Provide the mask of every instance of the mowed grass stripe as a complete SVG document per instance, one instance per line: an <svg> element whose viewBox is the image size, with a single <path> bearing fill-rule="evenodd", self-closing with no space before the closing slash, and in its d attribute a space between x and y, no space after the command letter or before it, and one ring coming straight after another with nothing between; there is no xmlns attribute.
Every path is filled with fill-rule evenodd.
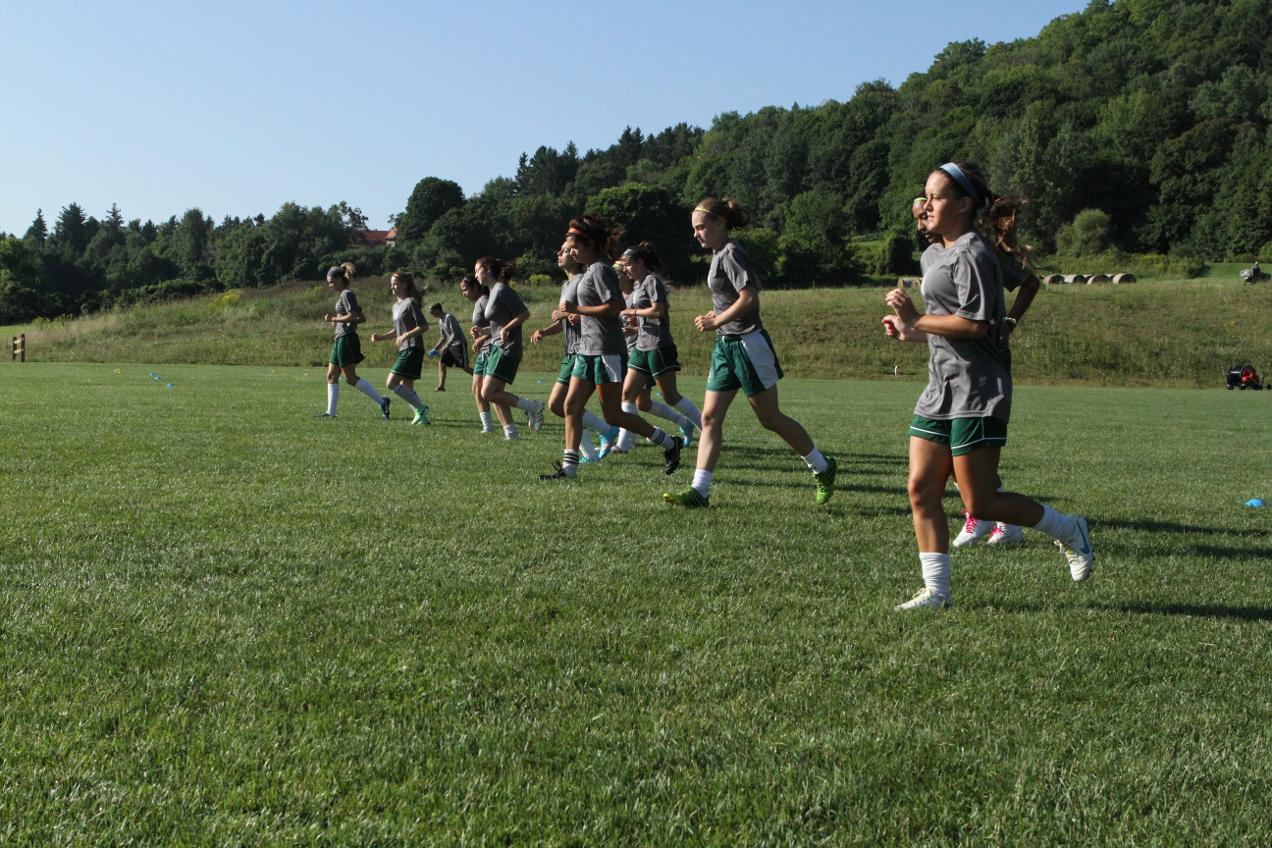
<svg viewBox="0 0 1272 848"><path fill-rule="evenodd" d="M480 434L463 381L429 398L437 425L413 431L402 408L387 425L364 395L346 389L336 421L312 419L326 398L320 369L32 364L0 367L5 519L0 528L0 836L27 844L191 843L673 844L1215 843L1260 845L1269 839L1266 642L1272 613L1267 512L1242 508L1247 497L1268 496L1265 393L1020 387L1002 474L1009 486L1090 515L1100 560L1091 583L1073 586L1060 553L1036 533L1019 549L955 552L955 608L942 616L900 617L890 608L920 585L905 493L905 429L919 384L784 380L783 404L841 464L841 491L818 510L807 470L737 402L709 512L665 508L660 452L648 447L583 472L576 485L540 485L535 478L560 454L559 421L511 446ZM551 377L526 373L516 388L543 397ZM701 378L687 375L686 392L700 397Z"/></svg>

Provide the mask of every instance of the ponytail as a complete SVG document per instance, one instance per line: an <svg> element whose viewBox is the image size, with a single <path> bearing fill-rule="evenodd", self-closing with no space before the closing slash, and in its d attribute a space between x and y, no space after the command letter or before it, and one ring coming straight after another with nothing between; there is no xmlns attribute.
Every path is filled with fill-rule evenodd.
<svg viewBox="0 0 1272 848"><path fill-rule="evenodd" d="M744 207L731 197L721 199L709 195L697 204L694 211L706 213L724 221L730 229L745 227L752 221L751 213Z"/></svg>
<svg viewBox="0 0 1272 848"><path fill-rule="evenodd" d="M489 272L495 277L497 281L508 284L511 280L516 267L514 262L503 262L492 256L486 256L479 259L475 262L475 266L479 267Z"/></svg>
<svg viewBox="0 0 1272 848"><path fill-rule="evenodd" d="M342 281L346 286L350 285L353 278L356 274L356 267L352 262L346 261L336 266L332 266L327 272L326 276L328 280L338 279Z"/></svg>

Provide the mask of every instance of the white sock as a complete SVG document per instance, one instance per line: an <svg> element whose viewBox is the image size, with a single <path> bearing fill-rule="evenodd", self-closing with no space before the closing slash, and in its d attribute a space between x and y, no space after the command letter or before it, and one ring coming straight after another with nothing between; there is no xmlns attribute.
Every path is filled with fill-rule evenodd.
<svg viewBox="0 0 1272 848"><path fill-rule="evenodd" d="M673 406L694 423L695 427L701 430L701 414L697 407L686 397L682 397Z"/></svg>
<svg viewBox="0 0 1272 848"><path fill-rule="evenodd" d="M921 553L919 555L923 577L926 588L948 599L951 595L950 582L950 558L948 553Z"/></svg>
<svg viewBox="0 0 1272 848"><path fill-rule="evenodd" d="M483 412L479 412L479 417L482 427L482 432L493 432L493 426L490 411L485 411Z"/></svg>
<svg viewBox="0 0 1272 848"><path fill-rule="evenodd" d="M562 470L567 477L576 477L579 463L579 456L578 452L568 449L563 451Z"/></svg>
<svg viewBox="0 0 1272 848"><path fill-rule="evenodd" d="M713 479L713 472L708 470L700 469L696 469L694 475L691 487L705 498L709 496L710 489Z"/></svg>
<svg viewBox="0 0 1272 848"><path fill-rule="evenodd" d="M417 411L424 407L423 401L413 389L408 387L404 384L398 384L393 387L393 392L408 403L411 407Z"/></svg>
<svg viewBox="0 0 1272 848"><path fill-rule="evenodd" d="M1048 505L1043 505L1043 517L1033 528L1047 535L1064 543L1071 542L1076 532L1076 525L1072 516L1056 511Z"/></svg>
<svg viewBox="0 0 1272 848"><path fill-rule="evenodd" d="M655 428L651 434L646 440L653 444L660 446L666 446L669 439L668 435L664 431L659 428Z"/></svg>
<svg viewBox="0 0 1272 848"><path fill-rule="evenodd" d="M828 470L828 465L825 458L819 450L814 447L812 451L803 458L807 465L814 474L820 474Z"/></svg>
<svg viewBox="0 0 1272 848"><path fill-rule="evenodd" d="M671 421L681 428L694 423L691 420L681 414L671 407L659 401L651 401L651 405L650 412L655 415Z"/></svg>
<svg viewBox="0 0 1272 848"><path fill-rule="evenodd" d="M616 447L621 450L629 451L633 448L634 438L634 433L622 428L616 441ZM621 404L622 411L635 415L639 412L637 405L633 403L625 403Z"/></svg>
<svg viewBox="0 0 1272 848"><path fill-rule="evenodd" d="M597 451L590 433L585 431L580 440L580 452L583 457L591 460L597 458Z"/></svg>
<svg viewBox="0 0 1272 848"><path fill-rule="evenodd" d="M339 383L327 383L328 389L327 415L334 416L336 413L340 390Z"/></svg>
<svg viewBox="0 0 1272 848"><path fill-rule="evenodd" d="M585 410L582 417L582 423L584 427L592 430L600 434L608 433L610 429L609 425L602 419L588 410Z"/></svg>
<svg viewBox="0 0 1272 848"><path fill-rule="evenodd" d="M369 382L364 378L359 378L359 382L354 387L365 394L378 404L382 403L383 398Z"/></svg>
<svg viewBox="0 0 1272 848"><path fill-rule="evenodd" d="M519 437L517 428L514 422L503 426L506 441L517 440Z"/></svg>
<svg viewBox="0 0 1272 848"><path fill-rule="evenodd" d="M522 397L519 397L515 405L518 409L528 413L537 409L538 402L533 400Z"/></svg>

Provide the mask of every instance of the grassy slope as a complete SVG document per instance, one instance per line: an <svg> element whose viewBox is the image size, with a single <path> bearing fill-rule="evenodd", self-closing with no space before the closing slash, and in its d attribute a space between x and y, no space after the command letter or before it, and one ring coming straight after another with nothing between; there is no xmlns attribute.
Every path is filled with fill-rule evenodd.
<svg viewBox="0 0 1272 848"><path fill-rule="evenodd" d="M1265 659L1272 618L1267 514L1240 507L1248 496L1267 496L1269 394L1039 386L1020 389L1004 473L1011 486L1090 514L1101 561L1091 583L1074 586L1056 549L1033 533L1024 549L956 552L954 611L908 618L889 611L919 584L904 492L904 428L917 382L784 381L784 406L842 461L841 491L825 510L814 509L808 473L745 413L733 416L710 513L675 512L656 502L664 484L653 449L601 465L564 490L532 482L559 452L559 424L512 446L480 437L464 392L430 396L437 425L426 432L379 420L367 398L347 391L335 422L309 418L325 396L318 369L164 366L156 382L142 365L0 364L0 441L6 497L0 544L0 842L39 844L863 844L1269 844L1272 695ZM517 381L538 392L543 373Z"/></svg>
<svg viewBox="0 0 1272 848"><path fill-rule="evenodd" d="M1237 359L1272 369L1272 286L1251 286L1213 277L1193 281L1149 282L1128 286L1052 287L1043 291L1014 340L1014 373L1021 382L1081 381L1112 384L1188 386L1221 386L1223 371ZM333 298L318 283L243 292L236 304L226 305L220 296L132 309L67 323L27 328L30 358L41 361L157 362L317 366L325 363L330 333L319 319ZM766 291L763 301L764 316L788 374L801 377L878 379L895 370L914 375L924 370L925 350L921 345L904 349L886 342L879 328L883 288ZM673 294L675 334L689 373L704 372L710 339L692 330L691 316L707 308L706 292L696 288ZM368 369L388 367L393 353L387 345L373 346L366 341L373 329L387 326L389 300L383 280L360 280L357 290L371 321L363 333ZM532 310L531 324L538 327L556 299L554 287L522 290ZM529 353L526 367L547 371L559 356L558 340ZM426 295L426 301L442 300L466 325L471 308L454 292Z"/></svg>

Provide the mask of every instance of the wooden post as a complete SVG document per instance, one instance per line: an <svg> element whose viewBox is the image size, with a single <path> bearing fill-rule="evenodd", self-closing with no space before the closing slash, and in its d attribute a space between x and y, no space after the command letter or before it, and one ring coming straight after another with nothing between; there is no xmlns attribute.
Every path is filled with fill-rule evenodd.
<svg viewBox="0 0 1272 848"><path fill-rule="evenodd" d="M12 338L12 343L11 360L25 362L25 334L21 334Z"/></svg>

